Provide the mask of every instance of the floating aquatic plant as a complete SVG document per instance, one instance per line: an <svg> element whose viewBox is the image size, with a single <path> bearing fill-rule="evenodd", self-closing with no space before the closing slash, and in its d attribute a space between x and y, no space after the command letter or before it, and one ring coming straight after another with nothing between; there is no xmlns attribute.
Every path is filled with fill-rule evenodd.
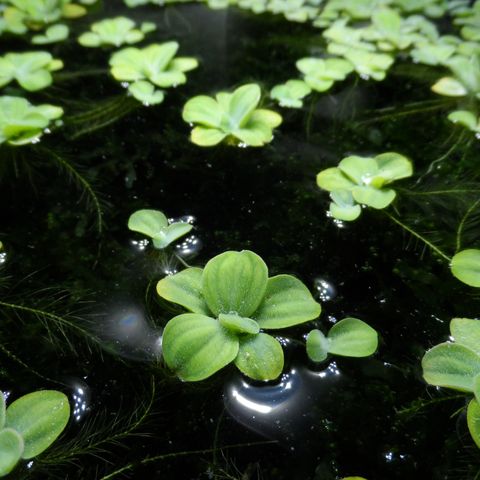
<svg viewBox="0 0 480 480"><path fill-rule="evenodd" d="M464 110L460 110L452 112L448 115L448 119L452 122L463 126L476 134L480 134L480 120L473 112Z"/></svg>
<svg viewBox="0 0 480 480"><path fill-rule="evenodd" d="M303 99L312 92L309 85L301 80L288 80L286 83L277 85L273 87L270 93L270 97L278 102L280 106L290 108L301 108L303 105Z"/></svg>
<svg viewBox="0 0 480 480"><path fill-rule="evenodd" d="M128 83L128 89L135 98L145 104L157 104L162 102L164 98L164 90L155 90L155 87L165 88L177 86L186 82L185 72L195 69L198 65L198 61L191 57L180 57L174 58L179 46L178 42L173 41L160 44L154 44L141 49L129 47L114 53L110 59L111 73L116 80Z"/></svg>
<svg viewBox="0 0 480 480"><path fill-rule="evenodd" d="M304 58L296 61L296 66L304 76L305 83L312 89L321 92L327 91L331 88L335 81L340 81L345 79L347 75L354 70L353 64L346 60L337 58L320 59L314 58Z"/></svg>
<svg viewBox="0 0 480 480"><path fill-rule="evenodd" d="M232 93L220 92L214 98L202 95L190 99L185 105L183 111L183 118L186 122L198 125L192 130L191 141L200 146L213 146L226 139L229 143L246 145L258 147L270 142L273 138L273 129L281 124L282 118L278 113L270 110L257 108L261 98L261 90L257 84L247 84L238 88Z"/></svg>
<svg viewBox="0 0 480 480"><path fill-rule="evenodd" d="M315 362L321 362L325 360L329 354L352 357L364 357L372 355L376 350L378 346L378 334L373 328L361 320L349 317L338 322L331 328L326 336L319 330L315 329L309 332L306 341L306 347L307 353L310 359Z"/></svg>
<svg viewBox="0 0 480 480"><path fill-rule="evenodd" d="M37 456L47 449L58 437L67 425L70 414L70 407L67 397L61 392L50 390L32 392L16 400L6 408L5 397L0 390L0 477L8 475L21 459L29 460Z"/></svg>
<svg viewBox="0 0 480 480"><path fill-rule="evenodd" d="M41 136L52 120L59 119L63 114L62 108L48 104L36 106L31 105L26 99L18 97L6 96L0 96L0 144L7 142L12 145L23 145L37 141Z"/></svg>
<svg viewBox="0 0 480 480"><path fill-rule="evenodd" d="M276 339L261 331L282 329L303 323L318 317L321 308L301 281L290 275L279 275L268 278L268 269L261 257L250 251L229 251L212 258L204 268L189 268L159 281L157 291L162 298L181 305L191 312L174 317L166 325L163 336L163 353L166 364L184 381L196 381L205 379L232 362L248 377L258 380L272 380L280 375L284 363L282 347Z"/></svg>
<svg viewBox="0 0 480 480"><path fill-rule="evenodd" d="M451 260L451 266L452 274L458 279L469 286L480 287L480 249L467 249L459 252L454 255Z"/></svg>
<svg viewBox="0 0 480 480"><path fill-rule="evenodd" d="M461 391L473 394L474 398L470 401L467 411L467 421L470 434L480 449L480 320L476 320L464 318L454 318L450 323L450 331L453 342L444 342L427 351L422 359L423 377L429 384Z"/></svg>
<svg viewBox="0 0 480 480"><path fill-rule="evenodd" d="M432 91L441 95L455 97L461 97L470 95L480 99L480 61L478 56L474 55L469 58L459 55L455 55L447 60L444 64L450 68L454 76L443 77L432 86Z"/></svg>
<svg viewBox="0 0 480 480"><path fill-rule="evenodd" d="M63 62L58 59L54 59L50 53L46 52L28 52L24 53L8 53L0 58L0 88L15 80L18 82L21 87L29 91L36 91L49 86L53 80L51 72L63 68Z"/></svg>
<svg viewBox="0 0 480 480"><path fill-rule="evenodd" d="M59 42L63 41L68 38L69 34L69 29L67 25L61 24L57 24L49 27L45 30L43 34L34 35L31 40L31 44L41 45L50 44Z"/></svg>
<svg viewBox="0 0 480 480"><path fill-rule="evenodd" d="M395 152L388 152L372 157L349 156L343 159L338 166L324 170L317 175L317 183L319 187L330 192L331 199L330 210L331 216L337 219L347 221L353 221L360 215L361 211L360 205L365 205L377 209L383 209L392 203L397 193L388 187L393 181L409 177L413 172L412 165L409 159Z"/></svg>
<svg viewBox="0 0 480 480"><path fill-rule="evenodd" d="M125 44L132 44L137 43L143 40L146 34L156 29L155 23L149 22L144 22L136 29L136 23L132 20L126 17L117 17L110 19L106 19L92 24L90 28L91 31L83 33L78 39L79 43L83 46L88 47L98 47L103 45L119 47Z"/></svg>
<svg viewBox="0 0 480 480"><path fill-rule="evenodd" d="M147 209L143 209L135 212L131 215L128 221L128 228L133 231L139 232L151 238L155 248L160 249L165 248L173 242L188 233L193 228L191 224L184 222L169 222L167 218L162 211Z"/></svg>

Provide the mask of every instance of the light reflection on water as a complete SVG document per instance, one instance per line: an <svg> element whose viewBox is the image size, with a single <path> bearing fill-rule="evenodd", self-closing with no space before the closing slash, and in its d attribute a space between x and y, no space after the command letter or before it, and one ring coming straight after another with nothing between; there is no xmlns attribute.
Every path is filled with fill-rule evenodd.
<svg viewBox="0 0 480 480"><path fill-rule="evenodd" d="M302 366L294 367L282 375L279 381L262 385L255 382L251 382L238 374L224 387L224 402L227 412L238 422L248 428L268 438L275 439L292 449L307 441L309 435L318 436L320 430L327 431L331 422L326 415L320 422L318 416L318 410L324 406L333 404L339 387L347 381L333 360L325 369L317 372L309 370Z"/></svg>

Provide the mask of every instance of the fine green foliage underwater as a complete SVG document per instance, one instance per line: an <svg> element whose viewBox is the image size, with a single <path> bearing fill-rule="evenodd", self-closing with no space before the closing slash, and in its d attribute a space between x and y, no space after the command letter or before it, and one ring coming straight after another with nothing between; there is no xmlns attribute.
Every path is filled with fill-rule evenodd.
<svg viewBox="0 0 480 480"><path fill-rule="evenodd" d="M232 362L247 376L256 380L272 380L278 377L282 371L284 363L283 351L280 343L272 336L262 331L284 329L319 317L321 308L301 281L290 275L279 275L268 278L268 268L260 257L253 252L245 250L240 252L225 252L211 259L204 268L189 268L159 281L157 285L157 293L164 299L179 304L191 312L174 317L166 325L163 336L163 353L166 364L184 381L197 381L205 379Z"/></svg>

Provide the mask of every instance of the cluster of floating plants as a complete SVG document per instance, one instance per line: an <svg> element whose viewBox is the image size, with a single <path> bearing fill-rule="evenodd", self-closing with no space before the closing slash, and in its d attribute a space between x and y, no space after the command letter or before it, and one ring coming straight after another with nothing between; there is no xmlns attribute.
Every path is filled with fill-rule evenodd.
<svg viewBox="0 0 480 480"><path fill-rule="evenodd" d="M450 101L446 118L480 137L480 1L410 0L202 0L212 9L236 7L258 13L282 14L290 22L308 22L319 31L324 46L307 47L295 64L298 78L280 78L278 85L263 85L262 79L236 78L223 88L193 92L192 98L177 104L177 116L191 127L190 141L197 146L263 147L272 142L283 121L282 114L265 107L276 101L281 108L302 109L312 95L311 117L316 98L340 87L339 82L383 82L399 63L434 67L435 80L427 88ZM148 288L156 284L159 306L169 305L162 312L165 327L160 339L163 364L184 382L199 382L234 364L243 376L258 382L274 382L285 373L285 332L292 329L307 364L326 362L330 355L360 358L376 354L380 334L363 320L343 314L327 329L321 328L321 306L301 279L287 273L271 276L264 260L251 250L228 250L211 258L202 268L188 265L177 255L184 269L177 272L177 267L161 279L157 263ZM317 174L317 186L329 193L328 222L338 225L356 220L366 210L381 211L380 221L392 221L447 263L454 277L470 287L480 288L480 248L462 248L462 234L469 217L480 204L478 198L470 204L457 229L455 249L451 255L401 220L401 199L421 193L396 183L414 176L412 161L403 154L392 152L346 151ZM161 109L167 90L187 83L187 73L200 67L196 57L177 56L180 46L178 39L131 47L161 33L154 22L138 22L124 16L96 20L76 38L81 46L109 52L108 68L100 73L119 90L118 82L128 93L119 95L125 114L142 105ZM3 149L37 143L45 133L63 125L64 108L43 102L56 97L54 81L57 77L69 78L62 61L48 51L5 52L0 58L0 144ZM0 476L7 476L21 460L29 460L43 453L63 432L71 415L67 397L58 391L42 390L19 398L6 407L6 396L0 391ZM429 385L462 391L468 399L467 426L476 445L480 447L480 319L454 318L450 323L450 340L428 350L422 358L423 377ZM7 37L17 35L34 45L46 45L67 40L70 31L69 20L85 15L96 0L0 0L0 35ZM128 218L128 229L148 238L155 250L166 250L194 229L187 221L171 220L160 210L140 209ZM52 155L93 199L101 232L102 214L100 202L84 177L59 156ZM87 111L80 120L68 110L75 102L66 105L66 122L94 124L93 119L110 116L110 112ZM179 0L124 0L128 7L174 3ZM436 20L446 15L452 19L453 30L445 35ZM62 318L51 314L48 320L57 321L64 336ZM296 116L296 111L284 113L285 123ZM48 213L48 226L55 224L55 213ZM173 316L168 307L186 310ZM363 480L359 477L346 477L342 480ZM99 129L111 121L104 118ZM311 189L316 191L312 172ZM157 251L153 263L161 258Z"/></svg>

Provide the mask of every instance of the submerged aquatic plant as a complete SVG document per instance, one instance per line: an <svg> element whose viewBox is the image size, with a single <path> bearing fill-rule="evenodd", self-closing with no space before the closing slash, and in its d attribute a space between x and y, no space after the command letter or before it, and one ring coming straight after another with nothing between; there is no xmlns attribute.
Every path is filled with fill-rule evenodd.
<svg viewBox="0 0 480 480"><path fill-rule="evenodd" d="M377 349L378 345L378 334L373 328L361 320L349 317L338 322L331 328L326 336L319 330L315 329L309 332L306 341L306 348L308 356L313 362L321 362L325 360L329 354L352 357L364 357L372 355Z"/></svg>
<svg viewBox="0 0 480 480"><path fill-rule="evenodd" d="M25 395L16 400L6 408L5 396L0 390L0 477L8 475L22 458L26 460L36 457L44 451L55 441L65 428L68 422L70 414L70 406L67 398L63 393L52 390L42 390Z"/></svg>
<svg viewBox="0 0 480 480"><path fill-rule="evenodd" d="M281 107L292 108L301 108L303 105L303 99L312 92L309 85L301 80L288 80L286 83L277 85L273 87L270 93L270 97L278 102Z"/></svg>
<svg viewBox="0 0 480 480"><path fill-rule="evenodd" d="M155 23L149 22L143 22L138 29L135 22L129 18L120 16L115 18L107 19L91 24L90 31L84 33L78 38L78 42L85 47L98 47L104 45L118 47L125 44L132 44L137 43L143 40L146 34L156 29Z"/></svg>
<svg viewBox="0 0 480 480"><path fill-rule="evenodd" d="M135 212L131 215L128 221L128 228L133 231L141 233L151 238L155 248L162 249L166 247L179 238L190 232L193 226L186 222L170 222L163 212L157 210L143 209Z"/></svg>
<svg viewBox="0 0 480 480"><path fill-rule="evenodd" d="M113 54L110 59L111 73L116 80L128 83L128 91L139 101L146 104L160 104L164 98L164 90L155 90L155 87L167 88L176 86L185 83L187 79L185 73L198 67L198 61L191 57L180 57L174 58L179 46L178 42L173 41L160 44L154 44L141 49L130 47L121 50Z"/></svg>
<svg viewBox="0 0 480 480"><path fill-rule="evenodd" d="M12 145L23 145L37 141L41 136L52 120L59 119L63 114L63 109L59 107L47 104L36 106L32 105L25 99L20 97L6 96L0 96L0 144L7 142Z"/></svg>
<svg viewBox="0 0 480 480"><path fill-rule="evenodd" d="M330 192L331 201L330 210L331 216L339 220L352 221L358 218L361 212L360 205L365 205L377 209L383 209L392 203L396 196L396 192L388 187L393 181L409 177L413 172L412 164L409 159L395 152L388 152L372 157L349 156L343 159L338 166L324 170L317 175L317 183L319 187Z"/></svg>
<svg viewBox="0 0 480 480"><path fill-rule="evenodd" d="M29 91L36 91L49 86L53 82L51 72L56 71L64 67L61 60L53 58L49 52L40 52L8 53L0 58L0 88L16 80L21 87Z"/></svg>
<svg viewBox="0 0 480 480"><path fill-rule="evenodd" d="M230 143L236 145L240 143L245 145L257 147L265 145L273 139L273 129L281 124L283 118L277 113L270 110L257 108L261 98L261 90L257 84L247 84L237 88L233 93L219 92L215 98L203 95L192 98L185 105L183 111L183 118L187 123L199 125L192 130L191 141L200 146L214 146L226 139Z"/></svg>
<svg viewBox="0 0 480 480"><path fill-rule="evenodd" d="M450 323L450 332L453 342L444 342L427 351L422 359L423 377L429 384L461 391L475 395L470 401L467 411L467 421L470 434L480 449L480 320L461 318L454 318Z"/></svg>
<svg viewBox="0 0 480 480"><path fill-rule="evenodd" d="M159 281L156 290L162 298L181 305L191 312L174 317L166 324L162 343L165 362L184 381L198 381L208 377L232 362L248 377L258 380L272 380L280 375L284 363L282 346L275 338L260 331L282 329L309 321L319 316L321 308L301 281L290 275L279 275L268 278L268 269L262 258L250 251L227 251L211 259L204 268L189 268Z"/></svg>

